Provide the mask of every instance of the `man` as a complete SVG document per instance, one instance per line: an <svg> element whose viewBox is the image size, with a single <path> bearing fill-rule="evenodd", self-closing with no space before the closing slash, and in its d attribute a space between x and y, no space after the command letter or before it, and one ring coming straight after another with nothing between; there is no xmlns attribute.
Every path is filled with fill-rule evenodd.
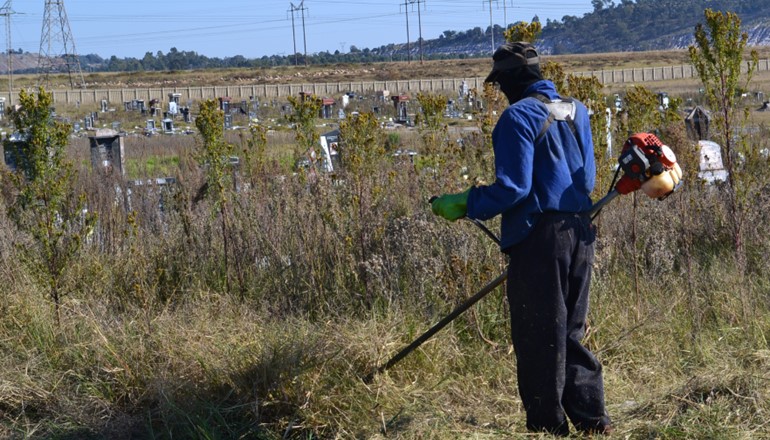
<svg viewBox="0 0 770 440"><path fill-rule="evenodd" d="M465 216L485 220L501 214L501 250L509 256L507 293L511 314L512 340L516 355L519 393L526 411L528 430L566 436L570 433L568 418L579 432L590 434L607 434L613 429L605 408L601 366L592 353L580 343L584 335L595 237L588 212L592 206L590 195L594 187L595 165L589 118L586 107L577 101L562 100L551 81L542 79L537 50L530 43L519 42L502 45L493 55L493 69L485 81L497 83L511 105L503 112L492 134L496 180L492 185L471 188L462 193L442 195L432 203L433 212L452 221Z"/></svg>

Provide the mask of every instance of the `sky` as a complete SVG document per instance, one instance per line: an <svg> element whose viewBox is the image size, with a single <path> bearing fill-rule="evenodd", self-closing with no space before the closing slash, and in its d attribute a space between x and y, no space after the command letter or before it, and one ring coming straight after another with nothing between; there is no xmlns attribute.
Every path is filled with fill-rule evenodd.
<svg viewBox="0 0 770 440"><path fill-rule="evenodd" d="M425 40L437 38L446 30L463 31L476 27L486 28L492 23L503 27L505 22L530 21L536 14L544 25L547 19L558 20L567 15L580 16L592 10L591 0L283 0L133 0L127 1L105 0L65 0L61 2L51 1L53 12L57 12L56 3L63 4L78 55L96 54L104 58L112 56L141 58L147 53L167 52L172 48L182 51L192 51L205 56L222 58L241 55L247 58L293 54L295 45L298 53L339 52L348 53L352 45L359 49L379 47L391 43L407 43L407 18L410 42L416 42L420 34ZM39 52L46 0L23 1L0 0L0 5L10 6L11 48L28 52ZM51 52L63 53L63 49L52 48ZM52 40L61 47L61 37ZM3 48L8 44L5 36ZM6 29L4 19L0 23Z"/></svg>

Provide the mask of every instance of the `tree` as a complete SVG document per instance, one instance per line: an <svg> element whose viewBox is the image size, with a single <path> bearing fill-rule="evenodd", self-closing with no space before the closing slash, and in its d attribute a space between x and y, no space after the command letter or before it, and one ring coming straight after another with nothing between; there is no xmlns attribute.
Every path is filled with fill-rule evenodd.
<svg viewBox="0 0 770 440"><path fill-rule="evenodd" d="M511 42L524 41L532 43L535 43L542 33L542 24L538 21L534 21L530 23L519 22L505 31L504 34L506 41Z"/></svg>
<svg viewBox="0 0 770 440"><path fill-rule="evenodd" d="M156 60L152 53L150 52L146 52L141 62L144 70L156 70Z"/></svg>
<svg viewBox="0 0 770 440"><path fill-rule="evenodd" d="M619 123L619 133L653 132L662 128L668 123L675 122L681 122L681 118L678 114L679 99L673 99L667 109L661 109L660 106L658 95L643 86L636 85L626 91L624 107L623 111L626 117Z"/></svg>
<svg viewBox="0 0 770 440"><path fill-rule="evenodd" d="M298 150L294 152L296 159L304 155L309 155L312 159L315 155L315 147L317 142L316 123L321 107L321 101L315 96L307 96L300 98L289 96L288 99L292 107L292 113L287 116L287 120L294 125L295 135Z"/></svg>
<svg viewBox="0 0 770 440"><path fill-rule="evenodd" d="M185 52L179 52L176 47L172 47L166 57L166 64L169 70L182 70L188 67L185 61Z"/></svg>
<svg viewBox="0 0 770 440"><path fill-rule="evenodd" d="M371 277L363 263L369 260L372 253L372 243L377 241L374 237L378 234L376 226L382 215L386 215L380 205L384 201L387 190L382 184L382 180L378 175L385 169L383 162L386 156L384 148L382 131L377 117L372 112L365 112L357 115L348 115L340 124L340 142L338 153L343 157L345 186L338 193L344 205L351 207L346 211L347 221L352 226L349 244L351 252L357 262L358 271L357 278L361 285L367 307L371 306L375 299L371 286Z"/></svg>
<svg viewBox="0 0 770 440"><path fill-rule="evenodd" d="M443 118L443 113L446 107L448 101L446 97L442 95L417 93L417 99L420 105L421 111L418 115L415 122L422 127L432 132L435 132L441 129Z"/></svg>
<svg viewBox="0 0 770 440"><path fill-rule="evenodd" d="M56 321L60 323L60 305L65 294L65 275L93 229L96 217L85 209L84 195L75 193L74 186L75 174L70 163L63 159L72 127L51 118L52 95L40 87L37 96L22 89L19 95L19 108L10 111L9 117L18 132L16 139L4 139L4 149L9 152L17 167L16 171L9 174L8 179L15 190L14 201L8 208L9 216L20 231L31 236L31 246L20 246L23 259L36 279L46 287L48 298L53 302Z"/></svg>
<svg viewBox="0 0 770 440"><path fill-rule="evenodd" d="M217 101L213 100L206 100L200 103L200 113L194 121L200 137L200 146L197 158L199 163L206 171L206 193L214 202L213 209L220 215L221 229L223 240L223 259L225 284L226 290L230 292L229 269L229 213L228 208L231 189L230 168L231 170L230 158L234 150L234 146L224 140L224 112L219 109ZM241 283L241 299L243 299L243 287Z"/></svg>
<svg viewBox="0 0 770 440"><path fill-rule="evenodd" d="M741 71L744 61L744 54L748 39L747 33L741 31L741 20L735 13L714 11L710 9L704 10L705 24L699 23L695 29L695 44L689 47L690 58L703 84L706 98L713 111L713 125L716 129L725 168L728 173L727 189L734 249L741 269L745 269L745 255L743 237L745 211L750 207L748 195L750 179L742 170L740 162L753 153L746 144L745 136L739 128L745 124L748 117L747 113L740 115L736 100L741 89L747 89L758 63L758 54L754 49L750 53L750 59L746 65L746 73L743 83Z"/></svg>

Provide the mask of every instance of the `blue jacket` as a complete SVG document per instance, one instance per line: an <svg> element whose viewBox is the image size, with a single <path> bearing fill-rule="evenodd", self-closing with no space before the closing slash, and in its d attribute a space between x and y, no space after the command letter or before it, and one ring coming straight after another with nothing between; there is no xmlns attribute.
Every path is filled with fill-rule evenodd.
<svg viewBox="0 0 770 440"><path fill-rule="evenodd" d="M496 180L491 185L472 188L467 201L467 216L484 221L502 213L500 249L505 249L523 240L535 225L541 213L546 212L578 213L590 210L592 203L590 197L595 181L595 164L589 118L586 107L578 102L574 123L576 130L574 136L568 122L554 121L536 146L534 142L549 116L548 108L539 100L529 96L535 93L542 94L552 100L561 99L550 80L541 80L531 85L523 94L524 98L509 106L502 114L492 133Z"/></svg>

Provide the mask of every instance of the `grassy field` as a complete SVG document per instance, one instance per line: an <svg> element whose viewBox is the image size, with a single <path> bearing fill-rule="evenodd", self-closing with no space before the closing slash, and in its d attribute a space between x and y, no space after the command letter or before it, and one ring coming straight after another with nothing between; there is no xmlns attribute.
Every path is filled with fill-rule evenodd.
<svg viewBox="0 0 770 440"><path fill-rule="evenodd" d="M129 200L126 183L91 171L86 138L73 138L67 153L78 169L76 188L99 219L93 232L81 238L83 248L59 278L64 294L57 315L35 249L36 241L12 221L14 193L7 174L2 174L0 209L0 439L520 439L549 438L526 433L509 333L509 317L502 289L497 289L398 365L367 384L361 379L505 269L505 261L494 244L469 222L448 223L432 215L426 202L431 195L464 189L473 182L491 181L493 160L483 121L499 108L489 105L486 113L464 123L480 131L393 130L350 120L344 168L334 175L291 169L297 144L294 130L283 125L266 131L266 150L245 131L226 134L242 159L237 175L240 191L217 201L203 183L210 167L199 162L199 136L133 136L126 157L133 177L175 176L178 184L169 188L132 187ZM686 173L686 188L662 202L631 194L612 202L597 220L598 236L589 327L585 340L604 364L608 408L619 439L770 439L770 309L770 242L766 233L770 187L767 155L746 154L740 208L744 248L737 253L731 228L734 212L725 185L707 185L697 179L697 155L681 120L661 127L661 138L675 150ZM571 58L572 65L591 66L605 58L606 67L644 63L644 53ZM769 148L763 114L757 113L747 152ZM446 61L440 76L472 68L482 76L490 64L485 60ZM611 161L598 150L599 172L594 200L609 190ZM650 54L649 63L675 64L684 53ZM341 73L365 68L382 75L390 66L327 66ZM111 84L157 80L133 75L106 75ZM416 163L391 155L396 148L413 148L420 152ZM670 84L672 94L693 93L694 84ZM399 67L392 75L419 75ZM218 72L218 79L245 74ZM423 67L439 75L434 63ZM217 82L203 77L187 81Z"/></svg>
<svg viewBox="0 0 770 440"><path fill-rule="evenodd" d="M491 67L491 57L460 60L446 60L381 63L296 66L250 69L225 69L185 71L114 73L94 73L85 75L87 87L98 89L112 88L155 87L213 86L247 84L275 84L389 80L404 80L420 78L454 78L487 76ZM544 56L542 60L558 62L568 71L585 71L678 65L691 63L687 51L660 51ZM15 75L14 84L16 88L36 86L37 77L32 75ZM67 77L52 75L51 80L52 87L62 87L70 85ZM770 57L770 47L755 47L761 59ZM7 78L1 77L0 88L7 87Z"/></svg>

